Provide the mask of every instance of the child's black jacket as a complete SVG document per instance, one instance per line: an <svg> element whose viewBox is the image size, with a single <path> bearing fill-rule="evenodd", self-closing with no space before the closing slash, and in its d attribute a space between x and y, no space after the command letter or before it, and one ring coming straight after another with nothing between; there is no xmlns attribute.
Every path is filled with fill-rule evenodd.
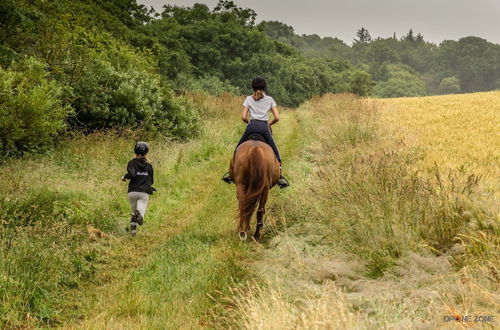
<svg viewBox="0 0 500 330"><path fill-rule="evenodd" d="M154 182L154 173L152 165L143 158L134 158L128 162L127 168L127 172L123 178L130 180L128 188L128 192L142 192L152 194L155 190L152 186Z"/></svg>

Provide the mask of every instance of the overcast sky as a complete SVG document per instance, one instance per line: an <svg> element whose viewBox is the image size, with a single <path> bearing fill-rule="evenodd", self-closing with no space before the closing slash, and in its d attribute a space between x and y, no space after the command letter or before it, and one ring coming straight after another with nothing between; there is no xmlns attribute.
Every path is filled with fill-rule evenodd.
<svg viewBox="0 0 500 330"><path fill-rule="evenodd" d="M350 45L357 30L362 26L368 29L372 37L390 37L395 31L398 38L411 28L415 31L423 34L425 40L438 43L444 40L457 40L462 37L473 35L484 38L491 42L500 43L500 0L233 0L237 5L257 11L257 21L266 20L277 20L292 26L297 34L317 34L321 36L338 37ZM190 6L196 3L205 3L212 9L218 1L214 0L138 0L138 2L153 7L160 12L164 4L184 6Z"/></svg>

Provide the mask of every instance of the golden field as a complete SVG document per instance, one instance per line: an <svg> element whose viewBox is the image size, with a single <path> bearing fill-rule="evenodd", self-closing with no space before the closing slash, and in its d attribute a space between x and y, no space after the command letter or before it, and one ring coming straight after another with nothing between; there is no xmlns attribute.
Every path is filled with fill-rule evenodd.
<svg viewBox="0 0 500 330"><path fill-rule="evenodd" d="M406 143L424 148L426 165L432 166L436 163L439 167L456 168L464 165L469 169L475 171L484 176L484 180L493 189L498 190L498 179L500 175L500 92L492 92L412 98L401 98L380 100L376 101L383 104L381 114L384 125Z"/></svg>

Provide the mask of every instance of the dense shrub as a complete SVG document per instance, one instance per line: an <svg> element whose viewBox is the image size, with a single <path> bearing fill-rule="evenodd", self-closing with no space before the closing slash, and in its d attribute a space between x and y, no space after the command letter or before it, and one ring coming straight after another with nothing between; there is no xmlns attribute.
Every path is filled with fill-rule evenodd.
<svg viewBox="0 0 500 330"><path fill-rule="evenodd" d="M366 72L357 70L352 73L350 83L350 92L351 92L359 96L366 96L371 94L373 89L374 83L370 75Z"/></svg>
<svg viewBox="0 0 500 330"><path fill-rule="evenodd" d="M422 79L415 73L413 73L410 67L403 65L388 65L389 75L389 79L386 81L382 81L378 82L374 89L374 94L379 97L389 98L390 97L401 97L424 96L426 95L426 86Z"/></svg>
<svg viewBox="0 0 500 330"><path fill-rule="evenodd" d="M152 121L162 99L159 77L147 73L137 68L115 68L110 62L103 60L98 60L85 68L83 76L71 92L76 96L72 104L76 111L76 116L70 123L75 126L82 126L89 129L101 129L115 127L135 127L142 123L154 124Z"/></svg>
<svg viewBox="0 0 500 330"><path fill-rule="evenodd" d="M186 139L196 137L200 132L200 119L198 111L190 101L182 97L170 98L172 97L164 97L161 106L161 110L160 114L162 115L158 121L161 121L161 125L162 131L167 131L172 137L180 139Z"/></svg>
<svg viewBox="0 0 500 330"><path fill-rule="evenodd" d="M193 77L187 74L182 74L177 77L175 89L183 91L191 91L200 92L215 96L221 96L225 93L229 93L237 95L241 94L240 88L233 86L229 80L223 80L215 76L211 75L205 75L199 78Z"/></svg>
<svg viewBox="0 0 500 330"><path fill-rule="evenodd" d="M70 120L72 126L89 130L98 130L118 127L141 128L150 132L156 132L180 138L188 138L196 135L198 131L198 117L191 107L186 106L185 102L173 99L173 94L170 87L163 82L161 76L156 72L157 64L153 57L147 52L139 52L111 38L105 41L98 35L91 43L92 48L87 55L91 60L82 69L79 80L67 90L72 96L71 104L75 110L76 115ZM179 113L186 110L185 114Z"/></svg>
<svg viewBox="0 0 500 330"><path fill-rule="evenodd" d="M9 69L0 69L0 151L9 154L21 154L28 151L38 151L50 146L58 135L65 127L65 117L69 109L63 106L60 100L61 88L56 82L49 80L43 64L32 58L30 58Z"/></svg>
<svg viewBox="0 0 500 330"><path fill-rule="evenodd" d="M460 82L458 78L454 77L449 77L447 78L443 78L440 83L439 86L439 92L442 94L453 94L460 93L461 89L460 88Z"/></svg>

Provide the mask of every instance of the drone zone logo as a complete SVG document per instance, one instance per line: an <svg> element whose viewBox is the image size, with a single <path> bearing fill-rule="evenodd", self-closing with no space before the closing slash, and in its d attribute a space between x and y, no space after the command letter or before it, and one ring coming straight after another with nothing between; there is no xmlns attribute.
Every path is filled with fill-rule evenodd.
<svg viewBox="0 0 500 330"><path fill-rule="evenodd" d="M492 323L495 321L495 317L492 315L460 315L456 313L452 313L452 315L447 315L443 317L443 321L445 322L449 322L472 323Z"/></svg>

